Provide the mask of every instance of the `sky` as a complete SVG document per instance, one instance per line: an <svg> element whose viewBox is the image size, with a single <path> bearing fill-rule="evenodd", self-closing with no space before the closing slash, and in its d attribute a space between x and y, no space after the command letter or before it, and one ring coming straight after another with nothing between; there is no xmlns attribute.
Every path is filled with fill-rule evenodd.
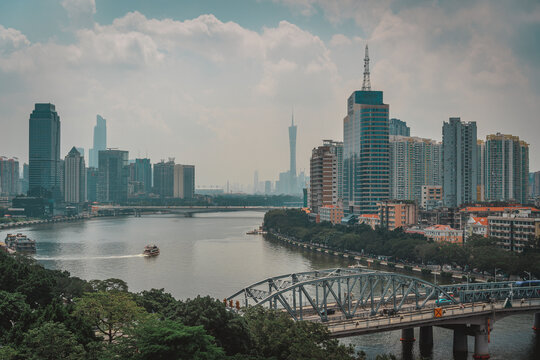
<svg viewBox="0 0 540 360"><path fill-rule="evenodd" d="M196 186L222 185L226 182L250 184L257 169L261 180L274 180L289 167L288 128L293 110L297 126L297 172L309 170L310 151L325 139L342 140L347 96L362 87L364 48L369 43L372 90L384 90L384 102L390 105L390 116L406 121L411 128L411 135L441 140L442 123L450 117L461 117L463 121L476 121L479 138L498 132L515 135L530 144L530 171L540 169L540 1L305 0L197 1L153 0L0 0L0 155L18 157L21 163L28 161L28 119L35 102L54 102L61 119L62 129L61 154L66 155L72 146L90 148L97 113L107 119L108 146L130 151L130 158L150 157L153 162L174 157L177 163L196 165Z"/></svg>

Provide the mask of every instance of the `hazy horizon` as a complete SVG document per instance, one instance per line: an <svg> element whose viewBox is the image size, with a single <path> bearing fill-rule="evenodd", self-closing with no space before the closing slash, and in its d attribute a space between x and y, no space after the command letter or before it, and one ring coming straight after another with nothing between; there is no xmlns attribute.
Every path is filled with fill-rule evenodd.
<svg viewBox="0 0 540 360"><path fill-rule="evenodd" d="M23 2L1 2L0 10L0 155L18 157L21 164L28 161L28 120L35 103L50 102L55 104L62 123L61 148L62 159L73 146L84 148L87 161L97 113L107 119L108 146L130 151L130 159L147 156L154 162L174 156L177 163L196 165L196 186L222 185L227 183L253 184L253 171L258 170L259 181L273 180L289 168L288 128L293 108L297 127L297 174L304 170L308 176L311 151L325 139L342 140L347 97L362 86L364 46L369 42L372 90L384 90L384 102L390 105L390 116L406 121L412 136L441 140L442 125L450 116L477 122L479 140L498 132L515 135L530 144L530 172L540 170L540 120L540 3L534 2L455 1L451 2L416 1L284 0L183 2L159 1L30 0Z"/></svg>

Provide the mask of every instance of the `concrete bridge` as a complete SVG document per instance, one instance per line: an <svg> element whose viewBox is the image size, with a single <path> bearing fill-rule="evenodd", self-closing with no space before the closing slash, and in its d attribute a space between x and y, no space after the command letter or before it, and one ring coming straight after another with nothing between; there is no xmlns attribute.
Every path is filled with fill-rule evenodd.
<svg viewBox="0 0 540 360"><path fill-rule="evenodd" d="M488 345L491 331L496 321L510 315L528 313L534 314L533 329L540 329L540 287L516 287L514 282L456 284L441 286L410 276L394 273L347 268L315 271L283 275L266 279L244 288L226 299L229 306L239 312L242 307L258 305L287 312L296 322L300 320L325 323L333 337L346 337L393 330L402 330L401 340L405 343L415 342L414 327L420 327L420 345L433 346L432 326L438 326L454 330L454 353L467 353L468 336L473 336L475 341L474 358L479 359L489 359Z"/></svg>
<svg viewBox="0 0 540 360"><path fill-rule="evenodd" d="M181 214L189 217L197 213L224 212L247 211L258 211L265 212L274 209L283 209L288 207L255 206L155 206L133 205L129 205L125 206L121 205L92 205L93 212L102 215L126 215L128 214L139 215L146 212L161 212Z"/></svg>

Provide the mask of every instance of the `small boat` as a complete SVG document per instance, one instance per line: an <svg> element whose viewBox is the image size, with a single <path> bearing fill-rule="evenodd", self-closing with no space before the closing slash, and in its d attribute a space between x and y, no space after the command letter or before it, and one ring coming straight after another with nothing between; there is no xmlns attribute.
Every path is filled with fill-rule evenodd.
<svg viewBox="0 0 540 360"><path fill-rule="evenodd" d="M250 235L254 235L267 234L267 232L262 229L262 226L257 229L251 230L253 231L249 231L245 234Z"/></svg>
<svg viewBox="0 0 540 360"><path fill-rule="evenodd" d="M146 245L144 249L143 255L149 257L151 257L159 255L160 251L159 249L156 245L150 244L152 245Z"/></svg>
<svg viewBox="0 0 540 360"><path fill-rule="evenodd" d="M36 242L30 239L25 235L19 233L17 234L7 234L5 241L7 248L16 251L26 253L32 253L36 252Z"/></svg>

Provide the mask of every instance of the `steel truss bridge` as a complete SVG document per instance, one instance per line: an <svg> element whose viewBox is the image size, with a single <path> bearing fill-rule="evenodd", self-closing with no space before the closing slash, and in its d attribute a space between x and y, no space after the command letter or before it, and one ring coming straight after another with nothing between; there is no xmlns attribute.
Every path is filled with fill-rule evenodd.
<svg viewBox="0 0 540 360"><path fill-rule="evenodd" d="M98 214L105 215L119 215L134 214L136 215L147 212L163 212L181 214L188 216L188 217L198 213L219 212L251 211L263 211L265 212L274 209L282 209L287 207L255 206L162 206L128 205L124 206L118 205L93 205L93 211Z"/></svg>
<svg viewBox="0 0 540 360"><path fill-rule="evenodd" d="M242 312L241 308L258 305L288 313L294 321L324 322L333 337L344 337L402 329L402 341L414 341L414 327L420 327L420 342L432 342L432 325L454 329L454 352L467 351L467 335L475 336L475 358L488 358L489 333L496 319L514 314L534 313L534 328L540 330L540 286L516 287L514 282L474 283L446 285L437 285L421 279L397 273L373 271L360 268L331 269L288 274L269 278L248 286L227 298L227 304L231 310Z"/></svg>

